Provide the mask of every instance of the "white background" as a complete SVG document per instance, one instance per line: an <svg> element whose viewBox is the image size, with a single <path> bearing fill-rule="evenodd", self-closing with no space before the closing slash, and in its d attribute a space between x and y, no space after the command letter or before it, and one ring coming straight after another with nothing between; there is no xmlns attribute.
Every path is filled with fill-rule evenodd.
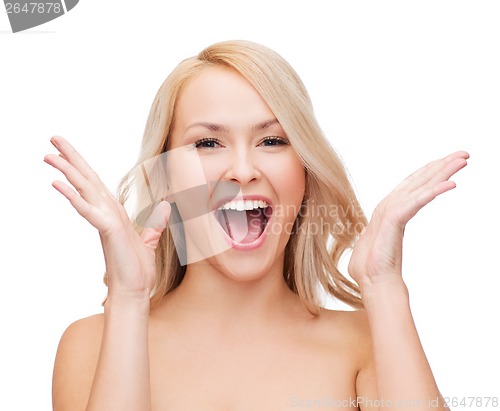
<svg viewBox="0 0 500 411"><path fill-rule="evenodd" d="M461 148L471 152L470 164L454 178L459 187L434 201L411 221L406 232L404 277L410 291L412 310L427 355L443 395L451 397L500 396L499 359L499 286L498 155L492 144L500 138L500 4L496 1L357 1L353 2L259 1L98 1L82 0L69 14L25 32L11 34L6 13L0 14L0 105L2 242L1 253L0 410L51 410L51 373L58 341L65 328L74 320L102 311L104 265L98 234L50 184L60 174L42 161L45 154L55 152L48 139L56 133L72 142L112 190L136 158L150 105L160 84L177 63L215 41L246 38L275 49L293 65L308 87L322 128L345 161L367 214L404 177L429 161Z"/></svg>

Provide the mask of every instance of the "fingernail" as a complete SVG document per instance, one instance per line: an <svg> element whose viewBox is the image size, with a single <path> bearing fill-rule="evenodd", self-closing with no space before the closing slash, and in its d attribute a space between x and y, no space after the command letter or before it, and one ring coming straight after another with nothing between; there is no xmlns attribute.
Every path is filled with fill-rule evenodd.
<svg viewBox="0 0 500 411"><path fill-rule="evenodd" d="M54 135L56 136L52 136L50 140L52 144L56 145L57 143L58 145L60 136Z"/></svg>

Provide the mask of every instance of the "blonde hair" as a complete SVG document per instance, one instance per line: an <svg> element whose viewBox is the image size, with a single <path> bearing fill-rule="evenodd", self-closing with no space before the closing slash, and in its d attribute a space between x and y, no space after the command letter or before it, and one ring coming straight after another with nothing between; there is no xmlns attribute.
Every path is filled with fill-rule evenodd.
<svg viewBox="0 0 500 411"><path fill-rule="evenodd" d="M182 61L165 80L156 94L147 120L139 157L134 169L148 160L166 151L174 122L176 102L186 82L206 67L220 66L235 70L248 80L262 97L276 117L301 160L306 171L306 188L304 200L285 251L284 277L288 287L298 295L305 306L312 314L318 314L320 305L319 284L331 295L354 308L362 308L359 286L342 275L337 266L343 253L351 247L367 221L353 190L342 162L324 136L315 118L309 96L301 80L289 64L275 52L261 45L245 41L228 41L211 45L196 56ZM165 295L180 284L184 276L186 267L181 265L177 257L172 234L167 226L161 237L156 253L156 283L152 293L151 303L156 304ZM132 170L121 181L118 187L118 199L124 205L135 183ZM142 230L141 226L132 218L138 234Z"/></svg>

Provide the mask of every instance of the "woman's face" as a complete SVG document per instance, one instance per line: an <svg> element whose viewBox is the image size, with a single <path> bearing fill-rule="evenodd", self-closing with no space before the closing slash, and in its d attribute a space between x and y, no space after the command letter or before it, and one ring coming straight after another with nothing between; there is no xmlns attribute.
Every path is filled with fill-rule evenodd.
<svg viewBox="0 0 500 411"><path fill-rule="evenodd" d="M251 279L256 278L272 269L282 269L284 250L303 199L305 188L305 171L302 164L273 113L250 83L235 71L218 66L205 69L188 81L182 90L176 106L174 127L171 134L168 169L170 186L184 224L188 253L188 263L205 260L234 279ZM200 217L200 213L205 207L206 213Z"/></svg>

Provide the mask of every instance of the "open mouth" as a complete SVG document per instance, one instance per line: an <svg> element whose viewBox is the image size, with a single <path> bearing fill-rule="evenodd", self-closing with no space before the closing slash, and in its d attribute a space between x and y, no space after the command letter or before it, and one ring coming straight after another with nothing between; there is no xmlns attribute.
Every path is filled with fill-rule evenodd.
<svg viewBox="0 0 500 411"><path fill-rule="evenodd" d="M227 234L233 241L244 244L252 243L261 237L272 214L272 208L267 202L260 200L234 200L225 203L215 210L215 215L219 223Z"/></svg>

